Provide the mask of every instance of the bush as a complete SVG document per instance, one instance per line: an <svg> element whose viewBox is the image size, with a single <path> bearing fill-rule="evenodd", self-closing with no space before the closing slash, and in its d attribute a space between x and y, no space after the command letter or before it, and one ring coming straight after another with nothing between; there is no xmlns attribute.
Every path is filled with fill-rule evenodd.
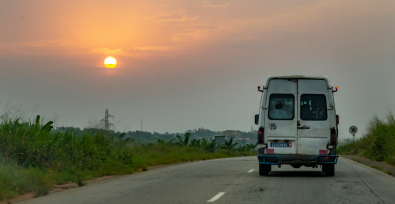
<svg viewBox="0 0 395 204"><path fill-rule="evenodd" d="M189 143L189 134L184 135L184 139L177 135L178 142L158 140L158 142L145 145L129 140L119 140L119 135L106 131L77 132L73 130L62 132L52 131L51 121L46 124L40 124L40 119L38 115L35 122L23 123L18 120L3 120L0 125L0 200L5 200L27 192L34 192L36 196L47 194L53 185L75 182L80 186L86 185L86 179L107 175L128 174L137 171L147 171L149 166L168 164L179 162L251 155L255 154L251 148L241 152L234 149L231 141L227 144L227 148L218 148L214 141L202 140L193 140Z"/></svg>
<svg viewBox="0 0 395 204"><path fill-rule="evenodd" d="M47 194L53 185L52 178L53 180L53 175L50 171L32 167L25 168L20 166L15 163L11 162L6 162L3 160L0 164L0 200L5 200L10 199L20 194L34 192L35 196L39 196Z"/></svg>
<svg viewBox="0 0 395 204"><path fill-rule="evenodd" d="M369 123L367 129L367 133L363 135L363 137L354 143L354 142L349 143L338 148L339 154L344 154L359 155L370 159L376 161L385 161L391 164L395 164L395 116L391 111L387 116L385 120L374 117Z"/></svg>

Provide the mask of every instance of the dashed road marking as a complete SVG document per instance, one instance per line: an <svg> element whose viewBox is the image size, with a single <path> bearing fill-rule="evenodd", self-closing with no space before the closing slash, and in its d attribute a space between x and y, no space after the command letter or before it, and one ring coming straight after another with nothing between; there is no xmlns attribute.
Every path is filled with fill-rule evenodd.
<svg viewBox="0 0 395 204"><path fill-rule="evenodd" d="M215 201L225 194L225 192L219 192L219 193L209 200L206 202L214 202Z"/></svg>
<svg viewBox="0 0 395 204"><path fill-rule="evenodd" d="M250 173L254 171L254 169L252 169L247 172Z"/></svg>

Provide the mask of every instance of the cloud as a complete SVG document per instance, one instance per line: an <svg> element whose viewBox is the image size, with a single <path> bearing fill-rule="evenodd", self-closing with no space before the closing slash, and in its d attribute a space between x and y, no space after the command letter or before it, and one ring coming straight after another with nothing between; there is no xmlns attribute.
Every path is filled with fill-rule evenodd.
<svg viewBox="0 0 395 204"><path fill-rule="evenodd" d="M45 41L37 41L15 42L0 42L0 54L13 55L11 54L26 55L34 55L41 54L50 55L65 54L65 48L70 47L74 44L69 41L63 40L47 40Z"/></svg>
<svg viewBox="0 0 395 204"><path fill-rule="evenodd" d="M159 20L157 22L161 23L166 22L183 22L197 20L195 19L199 18L199 16L191 17L186 16L188 15L182 15L181 17L177 18L171 18Z"/></svg>
<svg viewBox="0 0 395 204"><path fill-rule="evenodd" d="M202 40L206 40L208 33L214 29L200 29L195 30L187 30L187 31L183 33L179 33L175 34L171 41L176 42L186 42L186 41L198 43L202 41Z"/></svg>
<svg viewBox="0 0 395 204"><path fill-rule="evenodd" d="M60 47L71 46L71 43L67 41L63 40L48 40L46 41L37 41L19 42L0 42L0 47L5 48L11 48L30 47Z"/></svg>
<svg viewBox="0 0 395 204"><path fill-rule="evenodd" d="M103 54L112 55L127 56L131 56L131 54L123 50L122 48L118 49L101 48L96 48L98 49L93 49L88 53L91 54Z"/></svg>
<svg viewBox="0 0 395 204"><path fill-rule="evenodd" d="M119 56L123 56L135 58L142 58L158 56L171 56L171 53L167 52L168 51L173 51L178 49L180 49L175 46L141 46L143 47L123 48L112 49L106 48L99 48L93 49L87 53L90 54L97 54L106 55Z"/></svg>
<svg viewBox="0 0 395 204"><path fill-rule="evenodd" d="M230 5L229 3L221 4L214 5L212 4L208 1L204 1L200 2L200 7L207 8L218 8L229 7Z"/></svg>
<svg viewBox="0 0 395 204"><path fill-rule="evenodd" d="M149 53L143 52L136 52L137 49L126 49L120 48L116 49L102 48L96 48L98 49L93 49L87 54L97 54L108 55L119 56L123 56L137 58L143 58L149 56Z"/></svg>
<svg viewBox="0 0 395 204"><path fill-rule="evenodd" d="M132 48L135 50L148 51L165 51L174 50L174 47L166 46L143 46L141 47L136 47Z"/></svg>
<svg viewBox="0 0 395 204"><path fill-rule="evenodd" d="M185 10L177 10L179 11L167 12L164 14L153 17L155 18L155 22L160 23L179 22L184 22L191 21L195 20L199 18L199 16L195 16L191 17L185 14Z"/></svg>

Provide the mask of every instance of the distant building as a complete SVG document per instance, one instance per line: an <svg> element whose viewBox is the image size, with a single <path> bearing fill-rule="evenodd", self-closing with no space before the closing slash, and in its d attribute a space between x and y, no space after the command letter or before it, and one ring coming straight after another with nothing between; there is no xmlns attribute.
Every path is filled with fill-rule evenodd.
<svg viewBox="0 0 395 204"><path fill-rule="evenodd" d="M223 136L236 136L239 134L235 131L231 130L225 130L227 131L223 131Z"/></svg>

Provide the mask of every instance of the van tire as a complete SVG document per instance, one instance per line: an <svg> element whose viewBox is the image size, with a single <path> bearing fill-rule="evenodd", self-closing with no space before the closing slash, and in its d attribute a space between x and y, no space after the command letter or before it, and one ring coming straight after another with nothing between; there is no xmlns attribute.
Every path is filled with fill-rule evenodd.
<svg viewBox="0 0 395 204"><path fill-rule="evenodd" d="M259 173L261 176L268 175L271 170L271 165L259 164Z"/></svg>
<svg viewBox="0 0 395 204"><path fill-rule="evenodd" d="M325 176L334 176L335 174L335 165L333 164L323 164L322 166L322 170L325 174Z"/></svg>

